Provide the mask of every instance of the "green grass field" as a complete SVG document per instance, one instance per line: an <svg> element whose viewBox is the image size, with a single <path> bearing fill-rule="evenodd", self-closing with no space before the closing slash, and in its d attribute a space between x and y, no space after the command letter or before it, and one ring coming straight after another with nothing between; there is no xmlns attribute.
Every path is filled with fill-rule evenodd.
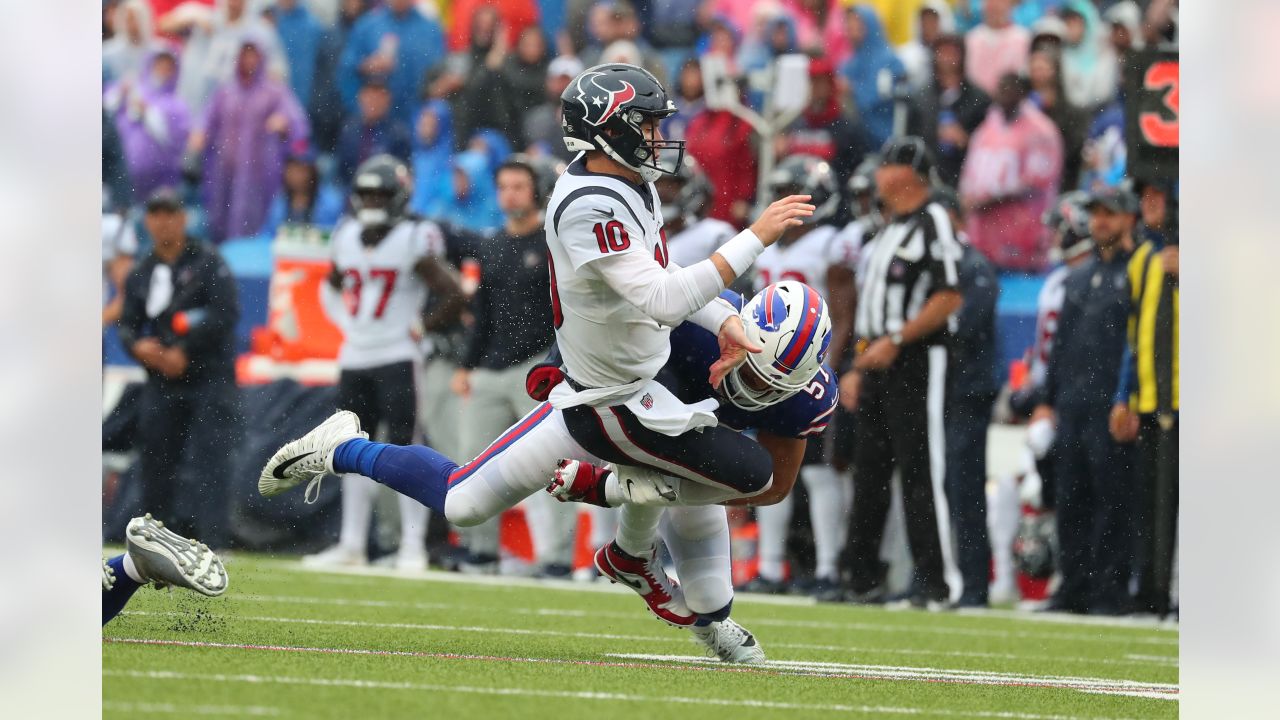
<svg viewBox="0 0 1280 720"><path fill-rule="evenodd" d="M228 564L232 584L224 598L208 599L177 591L140 590L122 616L103 629L104 717L133 718L140 716L330 718L654 718L679 714L700 719L777 717L1050 718L1176 718L1178 637L1175 629L1128 623L1015 616L1011 613L935 614L743 597L736 599L733 617L754 632L770 656L768 667L729 666L705 660L687 633L653 620L632 593L604 584L547 583L503 578L482 582L433 572L409 579L377 571L326 574L303 569L294 561L238 553Z"/></svg>

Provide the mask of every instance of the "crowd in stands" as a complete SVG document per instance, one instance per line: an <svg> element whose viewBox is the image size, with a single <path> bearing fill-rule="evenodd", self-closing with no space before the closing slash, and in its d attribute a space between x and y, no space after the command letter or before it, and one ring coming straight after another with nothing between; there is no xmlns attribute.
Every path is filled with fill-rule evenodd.
<svg viewBox="0 0 1280 720"><path fill-rule="evenodd" d="M235 239L272 236L286 223L332 228L344 213L356 167L385 153L403 161L414 173L410 210L475 239L492 236L504 227L495 176L512 154L562 163L573 159L561 141L559 95L584 68L607 61L642 65L662 81L679 109L662 126L665 136L684 140L710 185L705 215L742 229L756 216L761 135L742 114L707 106L702 63L716 56L739 84L744 105L762 110L768 86L754 80L787 54L809 55L807 107L771 141L779 159L804 153L828 162L842 194L868 178L862 167L892 135L923 137L936 160L937 181L954 189L966 241L1002 273L1044 275L1064 257L1063 221L1044 221L1062 207L1061 196L1078 190L1085 219L1074 226L1075 240L1089 239L1089 212L1127 215L1125 258L1149 241L1148 259L1172 246L1171 274L1176 283L1176 172L1143 176L1132 168L1133 106L1127 71L1145 47L1177 48L1177 0L309 0L103 0L103 212L135 226L142 249L150 244L143 207L158 189L175 188L185 201L187 232L215 246ZM1090 605L1091 549L1066 542L1081 567L1060 607L1071 611L1132 611L1114 594ZM1119 376L1132 388L1140 381L1117 356L1111 376L1096 377L1109 412ZM1091 508L1096 496L1077 486L1055 493ZM865 211L846 201L836 220L849 224ZM1070 531L1087 535L1121 530L1094 528L1078 517ZM1131 442L1126 425L1116 425L1108 436ZM1138 462L1116 455L1131 476ZM1078 333L1070 341L1088 347L1093 338ZM1086 412L1075 417L1078 427L1096 420ZM1052 397L1030 404L1051 407Z"/></svg>

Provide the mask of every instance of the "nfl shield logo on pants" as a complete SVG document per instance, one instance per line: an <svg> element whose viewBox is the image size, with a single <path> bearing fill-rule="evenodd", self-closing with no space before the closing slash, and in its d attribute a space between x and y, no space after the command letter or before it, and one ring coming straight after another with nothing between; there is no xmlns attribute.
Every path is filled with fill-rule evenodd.
<svg viewBox="0 0 1280 720"><path fill-rule="evenodd" d="M641 404L647 411L653 408L654 402L651 394L647 393L641 397Z"/></svg>

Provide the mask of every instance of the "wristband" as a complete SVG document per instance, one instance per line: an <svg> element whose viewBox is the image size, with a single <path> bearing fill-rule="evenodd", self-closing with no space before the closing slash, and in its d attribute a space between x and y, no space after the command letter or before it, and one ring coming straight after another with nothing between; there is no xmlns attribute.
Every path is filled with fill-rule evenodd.
<svg viewBox="0 0 1280 720"><path fill-rule="evenodd" d="M763 243L749 228L739 233L721 246L716 252L728 263L736 276L740 276L748 270L764 249Z"/></svg>

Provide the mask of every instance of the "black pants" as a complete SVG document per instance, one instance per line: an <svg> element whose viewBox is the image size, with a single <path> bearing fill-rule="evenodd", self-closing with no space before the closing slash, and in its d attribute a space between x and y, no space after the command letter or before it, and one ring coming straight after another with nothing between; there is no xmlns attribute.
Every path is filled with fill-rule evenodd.
<svg viewBox="0 0 1280 720"><path fill-rule="evenodd" d="M929 599L945 600L950 594L944 575L943 541L949 543L949 521L943 489L943 476L935 477L934 465L945 465L945 445L942 431L945 389L945 348L905 347L890 370L864 373L859 396L854 461L854 497L845 557L851 589L863 594L882 584L885 572L879 554L891 498L890 484L895 466L899 471L902 486L907 535L915 566L915 579L919 592Z"/></svg>
<svg viewBox="0 0 1280 720"><path fill-rule="evenodd" d="M214 548L226 547L230 541L229 483L233 476L233 462L242 431L239 389L230 379L190 385L180 385L149 380L143 388L139 400L137 447L139 451L139 476L142 486L142 503L138 514L148 512L182 534L192 535Z"/></svg>
<svg viewBox="0 0 1280 720"><path fill-rule="evenodd" d="M963 582L962 601L986 603L988 595L991 557L986 515L987 501L985 489L987 478L986 456L988 432L995 394L948 396L946 415L946 490L957 543L957 561Z"/></svg>
<svg viewBox="0 0 1280 720"><path fill-rule="evenodd" d="M566 409L563 414L569 433L585 450L608 462L649 467L662 473L729 489L744 495L756 494L767 488L772 478L772 458L766 450L751 438L722 426L703 428L672 437L647 429L629 409L622 405L602 408L579 406Z"/></svg>
<svg viewBox="0 0 1280 720"><path fill-rule="evenodd" d="M1066 407L1058 409L1055 449L1055 500L1062 582L1055 598L1057 604L1072 611L1123 612L1130 606L1127 588L1131 565L1130 500L1134 478L1130 446L1122 446L1111 438L1108 425L1110 407L1104 404L1093 407Z"/></svg>
<svg viewBox="0 0 1280 720"><path fill-rule="evenodd" d="M1170 611L1173 559L1177 536L1177 523L1179 499L1178 440L1179 432L1177 415L1167 415L1163 426L1155 413L1141 416L1137 450L1138 455L1134 505L1134 523L1135 573L1138 579L1136 600L1137 610L1164 616Z"/></svg>
<svg viewBox="0 0 1280 720"><path fill-rule="evenodd" d="M414 369L412 361L405 361L371 368L341 371L338 384L338 407L355 413L360 419L362 428L374 437L381 424L385 423L384 441L392 444L405 445L412 443L415 424L416 402Z"/></svg>

